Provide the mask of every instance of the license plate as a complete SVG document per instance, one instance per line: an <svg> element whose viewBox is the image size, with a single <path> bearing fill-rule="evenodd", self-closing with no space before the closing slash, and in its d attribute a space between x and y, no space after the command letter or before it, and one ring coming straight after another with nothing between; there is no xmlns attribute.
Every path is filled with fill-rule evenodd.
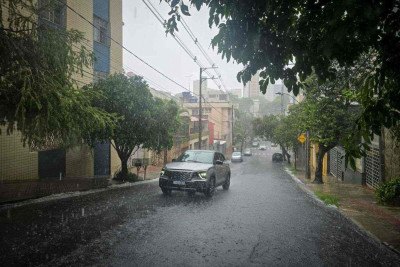
<svg viewBox="0 0 400 267"><path fill-rule="evenodd" d="M173 184L176 185L185 185L185 181L173 181Z"/></svg>

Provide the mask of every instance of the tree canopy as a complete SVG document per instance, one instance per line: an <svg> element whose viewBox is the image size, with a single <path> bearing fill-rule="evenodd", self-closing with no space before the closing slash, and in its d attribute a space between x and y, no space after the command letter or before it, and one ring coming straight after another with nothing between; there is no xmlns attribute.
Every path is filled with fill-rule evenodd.
<svg viewBox="0 0 400 267"><path fill-rule="evenodd" d="M93 105L104 110L110 114L114 114L119 118L116 122L116 128L112 131L101 131L93 132L91 142L110 141L117 152L122 164L121 171L121 177L126 180L128 173L128 169L127 162L130 156L140 148L159 150L171 148L173 140L173 135L179 127L178 114L179 109L176 103L155 98L151 94L147 84L142 77L138 76L128 77L123 74L112 74L85 89L96 92L98 96L93 102Z"/></svg>
<svg viewBox="0 0 400 267"><path fill-rule="evenodd" d="M245 143L251 141L253 137L253 132L252 123L253 117L251 113L238 109L236 109L234 113L235 114L234 123L234 133L233 140L235 144L240 145L240 151L242 152Z"/></svg>
<svg viewBox="0 0 400 267"><path fill-rule="evenodd" d="M58 1L47 1L47 5L38 6L44 1L32 1L14 0L12 1L0 1L0 125L6 126L8 134L16 129L22 132L23 141L32 147L45 147L62 145L70 145L80 141L92 130L99 130L112 127L114 119L111 115L98 108L91 106L91 100L94 95L89 91L77 90L81 85L75 78L83 75L84 69L91 66L93 57L91 52L84 46L80 44L84 38L83 34L75 30L67 30L47 24L41 18L42 13L56 7Z"/></svg>
<svg viewBox="0 0 400 267"><path fill-rule="evenodd" d="M358 125L368 133L373 132L379 134L381 126L390 127L399 125L400 119L400 42L400 5L398 0L364 0L350 1L338 0L316 1L272 1L256 0L250 1L234 0L230 1L216 0L166 0L172 7L167 25L167 31L172 33L178 29L176 21L180 19L178 14L190 15L188 5L191 4L199 9L204 5L209 8L209 26L216 26L219 30L218 34L212 39L211 44L218 49L219 53L228 60L232 59L246 67L236 75L239 81L247 82L257 71L261 70L261 90L265 91L269 83L273 83L278 79L282 79L289 90L297 94L304 84L308 76L315 72L321 83L327 80L333 80L336 75L336 68L332 68L332 63L356 72L359 83L359 100L362 105L362 111ZM368 59L368 67L364 67L364 59Z"/></svg>
<svg viewBox="0 0 400 267"><path fill-rule="evenodd" d="M180 129L181 122L179 116L179 107L175 101L171 100L165 100L157 98L156 97L154 109L152 117L152 127L151 136L151 141L147 141L147 146L155 150L155 151L160 152L165 149L167 150L172 148L175 135Z"/></svg>

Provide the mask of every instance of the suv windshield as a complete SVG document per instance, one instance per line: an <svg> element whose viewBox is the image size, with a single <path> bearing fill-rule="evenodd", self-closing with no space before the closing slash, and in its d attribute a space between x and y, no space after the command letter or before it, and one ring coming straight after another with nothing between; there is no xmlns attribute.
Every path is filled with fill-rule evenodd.
<svg viewBox="0 0 400 267"><path fill-rule="evenodd" d="M179 162L196 162L209 164L213 164L214 152L210 151L186 151L178 157L176 161Z"/></svg>

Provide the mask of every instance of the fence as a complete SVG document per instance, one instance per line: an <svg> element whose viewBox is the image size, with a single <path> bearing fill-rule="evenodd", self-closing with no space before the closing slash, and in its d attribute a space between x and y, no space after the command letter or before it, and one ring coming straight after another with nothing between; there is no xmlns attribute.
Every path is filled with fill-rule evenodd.
<svg viewBox="0 0 400 267"><path fill-rule="evenodd" d="M366 183L367 185L373 188L377 188L380 183L381 183L382 179L382 161L380 151L378 146L372 146L370 150L370 151L367 152L367 156L365 158L365 163Z"/></svg>
<svg viewBox="0 0 400 267"><path fill-rule="evenodd" d="M335 147L329 151L329 159L330 157L329 164L329 170L332 175L338 179L342 180L343 182L344 178L345 166L344 161L345 153L342 148L338 147Z"/></svg>

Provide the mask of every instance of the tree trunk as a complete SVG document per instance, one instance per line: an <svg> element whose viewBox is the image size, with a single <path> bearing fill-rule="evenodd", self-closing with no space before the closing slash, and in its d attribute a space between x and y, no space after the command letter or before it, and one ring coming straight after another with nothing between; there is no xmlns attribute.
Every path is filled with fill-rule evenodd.
<svg viewBox="0 0 400 267"><path fill-rule="evenodd" d="M297 150L295 147L294 152L294 167L296 171L297 169Z"/></svg>
<svg viewBox="0 0 400 267"><path fill-rule="evenodd" d="M167 164L168 158L168 151L166 148L164 151L164 165Z"/></svg>
<svg viewBox="0 0 400 267"><path fill-rule="evenodd" d="M317 157L317 165L315 173L315 178L313 182L315 183L319 183L319 184L323 183L322 175L323 169L323 163L324 155L326 154L327 150L325 147L320 145L318 150Z"/></svg>
<svg viewBox="0 0 400 267"><path fill-rule="evenodd" d="M128 169L127 164L128 158L126 157L122 158L121 159L121 177L122 181L123 181L127 180L128 176Z"/></svg>
<svg viewBox="0 0 400 267"><path fill-rule="evenodd" d="M290 157L291 157L289 153L287 151L284 146L281 145L282 152L284 160L288 159L287 160L290 165L291 161L290 163Z"/></svg>
<svg viewBox="0 0 400 267"><path fill-rule="evenodd" d="M242 139L241 144L240 152L243 153L244 139L243 141Z"/></svg>
<svg viewBox="0 0 400 267"><path fill-rule="evenodd" d="M286 155L284 147L281 145L280 145L283 157L283 160L286 161Z"/></svg>

